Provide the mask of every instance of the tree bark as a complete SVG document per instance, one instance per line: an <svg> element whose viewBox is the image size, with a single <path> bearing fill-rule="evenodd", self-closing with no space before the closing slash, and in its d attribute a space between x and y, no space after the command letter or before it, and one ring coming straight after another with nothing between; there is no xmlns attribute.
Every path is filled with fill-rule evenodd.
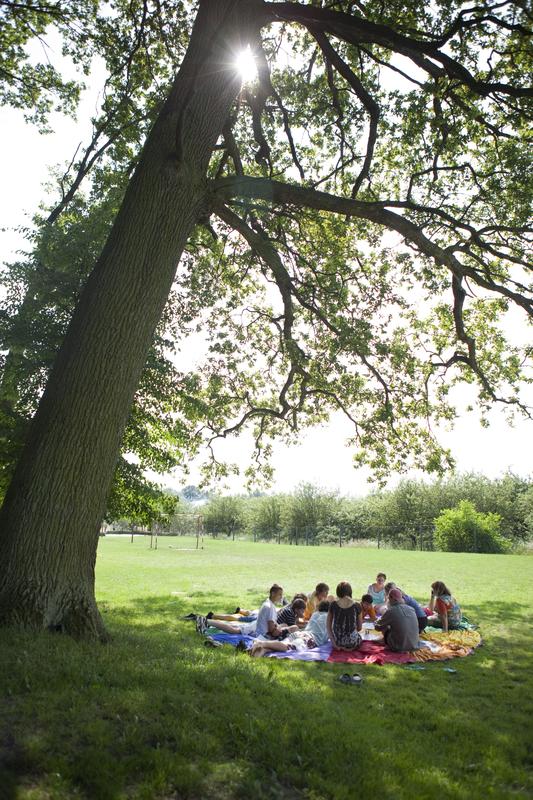
<svg viewBox="0 0 533 800"><path fill-rule="evenodd" d="M206 175L209 159L241 84L233 63L237 52L246 45L258 6L249 0L202 0L187 53L164 107L145 144L141 158L101 256L84 289L44 393L0 513L0 623L66 631L73 635L106 638L94 597L94 569L99 530L128 412L157 324L161 316L183 248L207 201Z"/></svg>

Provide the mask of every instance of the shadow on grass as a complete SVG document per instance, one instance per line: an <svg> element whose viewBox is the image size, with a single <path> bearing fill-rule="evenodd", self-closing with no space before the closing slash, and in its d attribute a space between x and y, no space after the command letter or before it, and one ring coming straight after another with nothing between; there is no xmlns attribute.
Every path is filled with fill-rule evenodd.
<svg viewBox="0 0 533 800"><path fill-rule="evenodd" d="M0 797L4 800L29 797L112 799L119 798L270 798L347 799L357 794L405 797L475 798L487 796L530 796L532 752L524 731L530 728L533 663L530 634L525 627L527 609L493 602L474 607L487 643L472 657L452 662L457 674L445 673L442 663L429 664L423 672L411 672L401 667L356 667L365 676L362 687L344 686L337 680L347 665L260 660L237 654L232 647L207 649L191 624L178 618L191 610L208 611L176 598L142 597L123 608L102 609L114 639L107 647L78 644L64 637L7 632L1 656L2 693L6 700L0 713ZM228 596L210 594L213 610L227 610ZM499 629L502 612L514 621L512 636ZM505 670L497 659L506 651Z"/></svg>

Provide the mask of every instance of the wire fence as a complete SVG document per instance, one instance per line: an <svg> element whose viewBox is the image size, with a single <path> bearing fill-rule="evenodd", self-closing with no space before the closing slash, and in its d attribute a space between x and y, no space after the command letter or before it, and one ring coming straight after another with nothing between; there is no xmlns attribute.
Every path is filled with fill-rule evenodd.
<svg viewBox="0 0 533 800"><path fill-rule="evenodd" d="M281 529L259 533L242 531L237 529L221 531L206 531L204 517L198 514L182 515L168 524L157 523L147 526L131 524L126 527L106 526L101 530L101 535L111 534L129 536L132 543L135 536L150 537L150 548L157 549L159 536L190 537L196 541L192 549L203 549L208 539L228 540L235 541L266 542L296 546L325 546L352 547L356 546L424 551L434 551L434 526L414 524L410 527L402 526L390 526L368 525L356 530L345 527L329 528L325 531L308 528L294 528L289 531Z"/></svg>

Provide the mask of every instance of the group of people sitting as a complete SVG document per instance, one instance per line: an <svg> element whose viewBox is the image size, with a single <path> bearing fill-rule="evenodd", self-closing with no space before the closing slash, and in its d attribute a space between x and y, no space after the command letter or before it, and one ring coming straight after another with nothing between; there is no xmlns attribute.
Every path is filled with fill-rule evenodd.
<svg viewBox="0 0 533 800"><path fill-rule="evenodd" d="M353 599L351 585L344 580L337 585L335 597L330 594L329 586L321 581L312 593L297 593L290 602L284 601L282 587L275 583L270 589L269 596L257 611L245 611L237 608L233 615L210 614L196 617L196 629L203 634L209 625L229 634L249 635L254 637L251 654L255 656L263 655L269 650L304 650L322 645L329 641L336 650L354 651L362 644L363 621L368 620L383 637L382 641L389 649L400 652L418 649L419 635L428 625L447 631L460 627L462 615L460 607L448 588L441 580L432 584L429 605L425 608L393 582L387 582L385 573L378 573L375 582L370 584L359 602Z"/></svg>

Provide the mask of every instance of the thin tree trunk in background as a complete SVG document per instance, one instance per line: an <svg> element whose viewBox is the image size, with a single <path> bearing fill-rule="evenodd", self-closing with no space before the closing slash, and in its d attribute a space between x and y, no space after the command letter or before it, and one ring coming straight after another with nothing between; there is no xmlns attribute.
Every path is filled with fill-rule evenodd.
<svg viewBox="0 0 533 800"><path fill-rule="evenodd" d="M0 623L63 630L74 635L106 636L94 597L94 571L98 534L127 416L152 339L169 293L181 253L192 230L207 204L205 176L211 154L241 83L232 64L237 51L245 45L254 5L245 0L202 0L188 51L164 108L148 138L138 166L102 254L83 291L44 394L0 514Z"/></svg>

